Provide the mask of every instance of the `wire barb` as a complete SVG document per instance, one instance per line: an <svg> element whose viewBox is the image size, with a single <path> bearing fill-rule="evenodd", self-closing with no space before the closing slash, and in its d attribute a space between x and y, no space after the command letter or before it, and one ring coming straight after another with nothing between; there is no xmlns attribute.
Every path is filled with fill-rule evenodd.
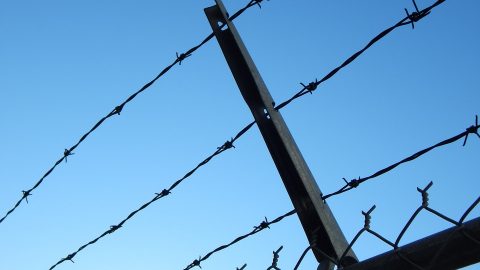
<svg viewBox="0 0 480 270"><path fill-rule="evenodd" d="M475 125L473 125L467 128L465 134L465 138L463 144L463 146L465 146L468 138L469 134L476 134L478 138L480 138L480 134L478 132L479 127L480 129L480 125L478 123L478 115L476 115L475 120Z"/></svg>
<svg viewBox="0 0 480 270"><path fill-rule="evenodd" d="M279 256L280 251L283 249L283 246L281 246L275 251L273 251L273 258L272 265L267 268L267 270L272 270L270 269L278 270L282 270L276 265L278 264Z"/></svg>
<svg viewBox="0 0 480 270"><path fill-rule="evenodd" d="M374 205L366 212L362 211L362 213L364 216L364 229L370 229L371 219L371 214L376 207L376 205Z"/></svg>
<svg viewBox="0 0 480 270"><path fill-rule="evenodd" d="M66 163L67 161L67 157L76 154L70 151L72 150L67 149L64 149L64 158Z"/></svg>
<svg viewBox="0 0 480 270"><path fill-rule="evenodd" d="M409 23L411 23L412 29L414 29L414 23L417 22L428 15L429 13L430 15L430 10L424 10L420 11L415 1L416 0L412 0L414 6L416 11L415 11L410 14L406 8L405 7L405 11L409 20L408 24Z"/></svg>
<svg viewBox="0 0 480 270"><path fill-rule="evenodd" d="M109 229L108 234L114 233L116 231L123 226L119 225L111 225L110 227L110 231Z"/></svg>
<svg viewBox="0 0 480 270"><path fill-rule="evenodd" d="M119 115L120 115L122 110L123 110L124 104L122 104L120 105L115 107L113 111L112 110L112 115L116 114Z"/></svg>
<svg viewBox="0 0 480 270"><path fill-rule="evenodd" d="M73 254L69 254L66 258L63 259L67 261L67 260L73 262L71 263L76 263L73 261L73 257L74 258L76 254L75 253L71 253Z"/></svg>
<svg viewBox="0 0 480 270"><path fill-rule="evenodd" d="M264 221L261 222L259 226L255 226L253 227L257 230L262 230L267 228L270 229L269 224L270 224L266 216L264 220Z"/></svg>
<svg viewBox="0 0 480 270"><path fill-rule="evenodd" d="M31 190L25 191L26 190L22 190L23 195L22 200L25 199L28 204L28 196L29 196L33 195L31 194Z"/></svg>
<svg viewBox="0 0 480 270"><path fill-rule="evenodd" d="M422 199L422 207L426 208L427 207L429 206L429 195L427 191L432 187L433 183L432 181L423 189L421 189L417 187L417 191L421 193Z"/></svg>
<svg viewBox="0 0 480 270"><path fill-rule="evenodd" d="M235 148L234 144L233 146L234 139L232 137L231 140L225 142L222 146L216 148L219 149L217 150L223 151L227 150L231 148Z"/></svg>
<svg viewBox="0 0 480 270"><path fill-rule="evenodd" d="M179 54L177 51L176 54L176 58L177 56L176 62L180 63L178 64L181 65L182 61L189 57L190 55L191 57L191 53L185 54L187 53L183 53Z"/></svg>
<svg viewBox="0 0 480 270"><path fill-rule="evenodd" d="M319 84L319 82L316 78L315 81L311 82L310 83L306 85L302 83L300 83L304 88L308 92L311 94L313 94L313 90L314 92L317 88Z"/></svg>
<svg viewBox="0 0 480 270"><path fill-rule="evenodd" d="M353 179L349 181L348 181L344 178L342 178L346 184L346 186L353 188L355 188L359 186L360 184L360 179L362 178L358 177L358 179Z"/></svg>
<svg viewBox="0 0 480 270"><path fill-rule="evenodd" d="M163 189L162 192L158 193L154 193L158 196L155 198L159 198L167 196L172 193L168 190L167 189Z"/></svg>

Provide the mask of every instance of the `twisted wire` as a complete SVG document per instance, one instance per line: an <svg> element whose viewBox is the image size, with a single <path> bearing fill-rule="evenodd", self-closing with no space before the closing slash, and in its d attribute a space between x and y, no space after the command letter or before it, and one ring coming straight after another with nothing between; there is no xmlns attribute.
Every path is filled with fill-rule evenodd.
<svg viewBox="0 0 480 270"><path fill-rule="evenodd" d="M189 49L183 53L176 53L176 59L170 64L165 67L158 75L135 92L106 115L99 120L90 130L80 137L80 139L74 145L69 148L64 150L64 155L54 163L54 164L31 188L22 191L22 196L14 205L0 220L0 224L21 205L24 200L28 202L27 197L32 195L32 192L38 188L44 181L64 160L67 161L67 157L74 154L73 151L92 133L98 128L108 119L116 115L120 115L126 105L151 86L160 78L168 72L171 68L177 64L181 65L182 61L191 56L193 53L204 45L214 37L213 31L197 45ZM229 19L233 20L250 8L257 5L261 8L260 3L264 0L251 0L248 4L233 14Z"/></svg>
<svg viewBox="0 0 480 270"><path fill-rule="evenodd" d="M73 261L72 259L80 252L87 247L94 244L99 240L116 231L122 227L126 222L132 218L138 213L146 208L158 200L167 196L180 184L195 173L198 169L207 164L215 157L225 151L236 147L232 144L248 129L243 129L234 137L230 140L226 141L224 144L216 148L218 149L194 167L194 168L189 171L182 177L174 182L169 188L165 189L158 193L155 193L155 196L150 200L132 212L125 218L116 225L113 225L107 230L94 239L78 248L76 251L59 260L59 261L49 268L51 270L66 261Z"/></svg>
<svg viewBox="0 0 480 270"><path fill-rule="evenodd" d="M250 232L242 235L236 238L229 243L220 246L209 252L202 257L191 262L188 266L183 269L188 270L196 267L200 267L201 263L209 258L216 253L228 248L245 239L250 237L264 230L265 229L270 228L269 226L279 222L283 220L283 219L296 213L295 209L288 212L278 217L271 221L266 218L258 226L254 226L254 229Z"/></svg>
<svg viewBox="0 0 480 270"><path fill-rule="evenodd" d="M394 241L390 241L375 231L371 229L371 213L375 210L376 206L374 205L366 212L362 211L362 215L364 216L364 226L357 233L339 258L334 258L327 256L324 257L330 261L341 269L342 263L348 253L357 241L363 234L367 233L373 236L389 246L395 251L395 255L408 264L413 269L423 270L430 269L435 269L436 261L442 253L444 249L447 245L454 232L448 236L446 241L441 245L427 263L427 267L422 266L408 258L406 254L402 253L402 249L399 244L401 240L414 221L422 211L426 211L443 220L454 225L459 230L461 230L462 234L476 244L480 246L480 240L470 235L463 225L467 217L480 203L480 196L466 209L459 220L457 221L433 209L429 205L429 197L428 190L433 186L433 182L430 182L424 189L416 188L422 197L422 204L415 210ZM295 267L294 270L298 269L308 251L314 249L324 254L316 245L311 244L302 254Z"/></svg>
<svg viewBox="0 0 480 270"><path fill-rule="evenodd" d="M478 131L480 127L478 123L478 115L475 119L475 124L469 127L464 131L450 138L444 140L432 146L426 148L417 152L406 158L387 167L380 170L369 176L348 181L344 177L345 185L338 190L329 194L322 196L322 199L325 200L331 197L348 191L358 187L361 184L369 180L380 176L392 170L398 166L405 163L410 162L429 152L434 149L453 143L459 140L464 139L463 146L465 146L468 138L469 134L475 134L480 138Z"/></svg>
<svg viewBox="0 0 480 270"><path fill-rule="evenodd" d="M423 18L427 15L436 7L441 4L445 2L445 0L439 0L430 6L418 12L423 15L420 17L409 14L394 25L386 29L376 36L364 47L360 50L355 53L347 59L340 65L332 70L320 80L316 80L306 85L302 83L299 83L304 87L290 98L275 107L278 111L295 100L309 93L312 94L316 90L318 86L332 77L341 70L350 64L361 55L366 51L373 45L378 42L394 30L402 26L408 25L418 21Z"/></svg>

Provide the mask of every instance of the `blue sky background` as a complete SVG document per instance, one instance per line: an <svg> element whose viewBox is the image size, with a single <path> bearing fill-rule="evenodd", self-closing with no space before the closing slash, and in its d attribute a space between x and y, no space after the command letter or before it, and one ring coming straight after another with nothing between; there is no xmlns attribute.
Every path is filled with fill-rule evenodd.
<svg viewBox="0 0 480 270"><path fill-rule="evenodd" d="M174 60L176 52L182 52L199 43L211 30L203 11L212 1L1 1L0 16L0 114L1 130L0 211L2 215L20 198L22 190L30 188L58 158L100 119ZM124 108L121 115L110 119L84 142L67 161L57 168L22 206L0 225L0 270L45 269L97 236L186 173L252 120L216 41L212 40ZM480 60L479 0L445 1L413 29L407 26L394 31L311 95L307 95L281 111L322 191L328 194L343 185L342 179L369 175L419 150L462 132L474 122L480 98L478 68ZM272 219L293 208L258 130L255 126L235 144L236 148L221 155L184 182L170 195L143 211L119 230L76 256L74 264L66 262L56 269L183 269L194 259L250 230L265 217ZM404 8L413 9L411 1L294 1L276 0L263 3L262 9L252 8L236 20L235 24L275 100L279 103L299 90L299 82L307 83L326 74L382 31L404 17ZM373 215L372 228L393 241L422 200L416 189L434 181L431 191L431 207L455 219L479 196L478 167L480 140L471 136L466 147L459 142L436 150L348 193L332 198L328 202L348 240L364 225L361 211L377 205ZM298 220L294 215L202 263L203 269L234 269L248 263L247 269L265 269L272 263L272 251L283 245L278 267L291 270L308 243ZM445 222L423 212L401 241L405 244L451 226ZM388 246L365 235L353 248L361 260L389 250ZM231 14L248 2L224 0ZM315 258L309 253L300 269L316 269ZM419 7L427 7L433 1L417 0ZM470 217L479 217L480 209L476 209Z"/></svg>

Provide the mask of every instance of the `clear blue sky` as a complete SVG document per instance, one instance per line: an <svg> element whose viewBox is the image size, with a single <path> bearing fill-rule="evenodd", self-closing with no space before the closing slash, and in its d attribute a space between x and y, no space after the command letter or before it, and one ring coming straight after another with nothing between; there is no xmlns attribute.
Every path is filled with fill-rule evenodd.
<svg viewBox="0 0 480 270"><path fill-rule="evenodd" d="M175 59L175 55L195 45L211 32L202 8L214 5L213 1L28 1L1 1L0 18L0 124L0 214L4 214L22 196L21 191L30 188L58 158L101 118ZM29 204L22 204L0 227L0 270L45 269L97 236L182 176L252 120L216 41L212 40L124 108L120 116L111 118L85 141L66 162L61 164L29 198ZM343 184L342 179L368 175L417 151L461 132L474 123L475 114L479 114L480 2L476 0L448 0L415 26L415 31L409 25L394 31L311 95L303 97L281 111L323 193L332 192ZM67 270L182 269L194 259L250 230L265 217L272 219L293 208L258 130L255 126L235 144L236 148L221 155L184 182L170 195L140 213L120 230L75 256L75 263L66 262L57 268ZM279 103L299 90L299 82L307 83L326 74L383 30L404 17L404 8L413 9L412 1L290 1L272 0L246 12L235 23L275 100ZM479 194L478 171L480 140L471 136L466 147L459 142L436 150L348 193L332 198L328 202L348 240L364 225L361 211L376 205L371 227L393 241L422 200L416 189L434 181L431 191L431 207L457 220ZM248 263L247 269L265 269L272 263L272 251L283 245L279 263L280 269L292 269L308 242L295 215L213 257L201 265L206 270L234 269ZM423 212L405 236L404 244L447 228L449 224ZM361 260L388 250L387 246L366 235L353 248ZM246 0L224 0L231 14L246 4ZM316 269L314 257L309 253L300 269ZM434 0L417 0L419 7L428 7ZM470 217L478 217L480 212L477 208Z"/></svg>

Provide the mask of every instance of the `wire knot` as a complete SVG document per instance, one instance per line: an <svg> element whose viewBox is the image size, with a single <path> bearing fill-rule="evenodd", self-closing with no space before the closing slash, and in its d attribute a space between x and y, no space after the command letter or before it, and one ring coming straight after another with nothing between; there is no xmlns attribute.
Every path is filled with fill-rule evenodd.
<svg viewBox="0 0 480 270"><path fill-rule="evenodd" d="M361 182L360 181L361 178L360 177L357 179L351 179L353 180L347 181L344 177L343 179L347 186L352 187L350 188L355 188L359 186Z"/></svg>
<svg viewBox="0 0 480 270"><path fill-rule="evenodd" d="M24 189L22 192L23 194L23 198L21 199L25 199L28 204L28 196L29 196L33 195L31 194L31 190L25 191Z"/></svg>
<svg viewBox="0 0 480 270"><path fill-rule="evenodd" d="M198 258L200 259L195 259L192 263L192 267L197 267L202 268L200 264L201 264L201 257Z"/></svg>
<svg viewBox="0 0 480 270"><path fill-rule="evenodd" d="M164 189L159 193L154 193L158 196L164 197L167 196L172 192L168 191L170 190Z"/></svg>
<svg viewBox="0 0 480 270"><path fill-rule="evenodd" d="M432 180L423 190L417 187L417 191L421 193L422 197L422 207L427 208L429 204L429 195L427 191L430 189L433 184Z"/></svg>
<svg viewBox="0 0 480 270"><path fill-rule="evenodd" d="M265 220L261 222L259 226L257 226L253 227L257 230L262 230L267 228L271 228L269 227L269 223L266 217L265 216Z"/></svg>
<svg viewBox="0 0 480 270"><path fill-rule="evenodd" d="M110 227L110 228L108 232L109 234L113 233L117 230L123 226L119 225L113 225L111 226Z"/></svg>
<svg viewBox="0 0 480 270"><path fill-rule="evenodd" d="M362 215L363 214L365 218L364 223L364 229L370 229L371 219L371 214L376 207L376 205L374 205L366 212L362 211Z"/></svg>
<svg viewBox="0 0 480 270"><path fill-rule="evenodd" d="M319 84L318 80L316 78L315 81L311 82L307 85L306 85L302 83L300 83L307 91L308 92L311 94L313 94L312 92L316 90Z"/></svg>
<svg viewBox="0 0 480 270"><path fill-rule="evenodd" d="M479 135L478 130L480 127L478 124L478 115L476 115L475 120L475 125L473 125L467 128L466 130L465 137L464 141L463 146L465 146L468 138L469 134L476 134L480 139L480 133Z"/></svg>
<svg viewBox="0 0 480 270"><path fill-rule="evenodd" d="M116 106L112 113L112 115L115 114L120 115L122 110L123 110L124 104L121 105L117 106Z"/></svg>
<svg viewBox="0 0 480 270"><path fill-rule="evenodd" d="M186 59L187 57L191 56L190 52L189 54L181 53L182 54L178 54L178 52L176 52L176 57L177 57L176 61L180 64L178 65L181 65L182 61Z"/></svg>
<svg viewBox="0 0 480 270"><path fill-rule="evenodd" d="M67 162L67 157L75 154L76 153L72 153L71 150L67 149L64 149L64 154L65 162Z"/></svg>
<svg viewBox="0 0 480 270"><path fill-rule="evenodd" d="M74 253L70 254L64 259L70 261L73 263L76 263L73 261L73 257L74 258L76 254Z"/></svg>
<svg viewBox="0 0 480 270"><path fill-rule="evenodd" d="M417 22L429 14L430 14L430 11L426 11L424 10L420 11L415 1L416 0L412 0L413 3L416 11L415 11L410 14L406 8L405 7L405 11L409 20L411 20L407 23L411 23L412 27L413 30L414 28L414 22Z"/></svg>
<svg viewBox="0 0 480 270"><path fill-rule="evenodd" d="M233 146L233 141L234 141L232 137L231 140L225 142L222 146L217 148L219 150L227 150L231 148L235 148L234 144Z"/></svg>
<svg viewBox="0 0 480 270"><path fill-rule="evenodd" d="M280 252L283 248L283 246L280 246L280 248L276 250L278 251L273 251L273 258L272 265L266 269L268 270L273 269L277 270L281 270L282 269L278 268L277 263L278 265L279 255Z"/></svg>

